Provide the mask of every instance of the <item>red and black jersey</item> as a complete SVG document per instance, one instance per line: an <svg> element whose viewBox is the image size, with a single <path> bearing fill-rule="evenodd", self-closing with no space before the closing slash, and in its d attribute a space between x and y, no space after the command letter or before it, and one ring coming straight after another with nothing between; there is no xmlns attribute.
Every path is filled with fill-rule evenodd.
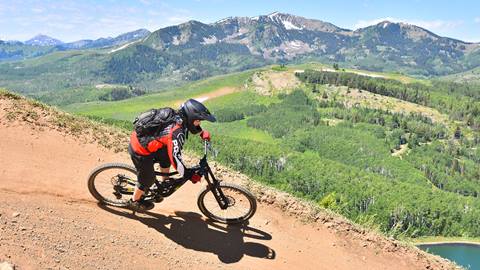
<svg viewBox="0 0 480 270"><path fill-rule="evenodd" d="M167 127L149 142L143 147L139 140L135 131L132 132L130 139L130 143L133 150L136 154L143 156L147 156L151 155L156 152L163 147L167 147L167 150L170 161L174 168L178 171L181 176L184 176L185 170L185 166L183 161L181 152L186 139L187 130L183 126L181 123L173 123Z"/></svg>

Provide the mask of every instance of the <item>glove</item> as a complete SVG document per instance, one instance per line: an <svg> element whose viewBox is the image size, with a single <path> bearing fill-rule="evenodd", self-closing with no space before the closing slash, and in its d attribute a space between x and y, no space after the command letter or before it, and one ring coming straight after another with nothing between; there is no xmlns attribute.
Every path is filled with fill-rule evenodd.
<svg viewBox="0 0 480 270"><path fill-rule="evenodd" d="M209 132L205 130L203 130L200 134L201 138L204 140L210 141L211 140L211 136Z"/></svg>
<svg viewBox="0 0 480 270"><path fill-rule="evenodd" d="M199 171L200 167L198 166L194 166L194 167L186 169L184 177L187 179L189 179L192 183L196 183L200 181L202 177L202 176Z"/></svg>
<svg viewBox="0 0 480 270"><path fill-rule="evenodd" d="M190 181L195 184L201 180L202 176L198 174L194 174L190 177Z"/></svg>

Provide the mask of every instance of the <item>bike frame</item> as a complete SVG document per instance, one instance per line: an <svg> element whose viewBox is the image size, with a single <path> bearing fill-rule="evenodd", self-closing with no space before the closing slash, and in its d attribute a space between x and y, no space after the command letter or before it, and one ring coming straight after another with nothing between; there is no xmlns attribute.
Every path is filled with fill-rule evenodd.
<svg viewBox="0 0 480 270"><path fill-rule="evenodd" d="M218 203L221 209L226 209L229 205L228 199L219 187L220 181L216 179L207 161L207 155L208 151L211 147L210 143L205 140L204 143L204 154L199 163L198 170L199 174L204 177L207 183L208 188L213 194ZM180 178L168 178L167 180L160 182L155 178L155 188L151 188L145 197L145 200L154 201L161 197L167 197L171 195L190 179ZM155 171L156 176L165 176L169 177L178 174L178 172L164 173Z"/></svg>

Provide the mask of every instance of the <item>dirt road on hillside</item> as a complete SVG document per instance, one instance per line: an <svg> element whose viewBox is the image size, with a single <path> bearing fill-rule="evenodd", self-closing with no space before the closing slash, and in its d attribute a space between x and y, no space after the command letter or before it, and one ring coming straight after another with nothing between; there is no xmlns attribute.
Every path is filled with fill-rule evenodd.
<svg viewBox="0 0 480 270"><path fill-rule="evenodd" d="M0 263L6 261L21 269L278 269L446 269L448 264L439 259L427 256L412 250L382 248L375 243L332 228L332 223L305 223L271 204L260 203L256 214L248 225L240 226L228 226L212 223L203 218L196 206L196 195L202 185L187 184L175 194L156 206L151 212L135 216L126 210L98 205L88 192L86 182L89 172L96 166L106 162L131 162L125 152L116 153L92 142L85 142L63 131L36 125L41 119L31 123L23 121L20 116L13 121L10 113L18 105L0 96Z"/></svg>

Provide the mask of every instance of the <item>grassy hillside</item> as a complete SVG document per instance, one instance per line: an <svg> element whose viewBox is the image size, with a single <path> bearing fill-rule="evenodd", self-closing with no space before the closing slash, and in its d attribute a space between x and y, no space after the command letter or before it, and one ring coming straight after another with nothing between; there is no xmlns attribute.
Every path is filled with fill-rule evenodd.
<svg viewBox="0 0 480 270"><path fill-rule="evenodd" d="M93 86L104 81L100 70L106 58L100 49L95 51L77 51L55 52L42 57L30 59L24 61L12 62L0 64L0 81L3 87L14 90L23 94L41 97L43 93L52 93L58 91L66 91L88 85Z"/></svg>
<svg viewBox="0 0 480 270"><path fill-rule="evenodd" d="M480 84L480 67L478 67L467 71L455 74L444 76L439 79L443 80L454 81L456 82L463 83L475 83Z"/></svg>
<svg viewBox="0 0 480 270"><path fill-rule="evenodd" d="M448 89L432 82L418 81L399 74L384 74L378 73L358 77L363 71L339 72L340 77L348 80L335 79L335 83L314 82L312 76L296 78L295 89L278 89L274 91L264 91L257 85L278 86L278 79L293 78L289 76L276 76L313 66L309 65L282 68L276 67L220 76L169 91L116 102L76 104L65 107L69 111L88 116L129 121L140 112L153 107L176 106L188 97L208 98L205 102L219 119L219 123L204 123L204 127L212 131L215 144L220 151L217 160L247 174L256 180L315 202L319 205L336 211L359 223L378 228L390 235L415 237L429 235L480 237L480 206L479 135L478 128L470 116L475 116L477 100L471 95L471 90L463 88L453 95ZM372 100L355 104L350 101L358 100L358 96L354 93L369 93ZM187 146L195 150L202 148L197 140L191 139ZM226 91L224 95L210 95L224 88L232 88L237 91ZM268 83L261 84L251 78L256 76ZM348 87L347 83L357 83L358 88Z"/></svg>
<svg viewBox="0 0 480 270"><path fill-rule="evenodd" d="M178 106L181 102L190 97L198 97L204 94L226 87L240 88L244 87L244 83L252 74L254 70L251 71L219 76L196 82L172 90L159 93L151 94L131 99L114 102L97 102L74 104L63 107L65 110L79 114L90 115L94 115L99 117L116 119L121 120L128 120L132 119L140 112L151 108L169 106Z"/></svg>
<svg viewBox="0 0 480 270"><path fill-rule="evenodd" d="M265 65L265 61L259 61L256 56L251 55L245 46L240 46L221 43L202 46L196 50L192 48L180 48L167 51L158 51L140 44L133 44L120 50L112 50L112 48L54 52L40 57L12 62L0 63L0 87L4 87L45 102L56 105L62 105L99 100L99 95L94 90L96 85L103 84L112 84L136 87L148 92L156 92L180 86L187 83L212 76L229 73Z"/></svg>
<svg viewBox="0 0 480 270"><path fill-rule="evenodd" d="M0 61L7 61L22 60L27 58L36 57L50 53L56 50L53 46L36 46L26 45L20 42L5 42L0 39Z"/></svg>

